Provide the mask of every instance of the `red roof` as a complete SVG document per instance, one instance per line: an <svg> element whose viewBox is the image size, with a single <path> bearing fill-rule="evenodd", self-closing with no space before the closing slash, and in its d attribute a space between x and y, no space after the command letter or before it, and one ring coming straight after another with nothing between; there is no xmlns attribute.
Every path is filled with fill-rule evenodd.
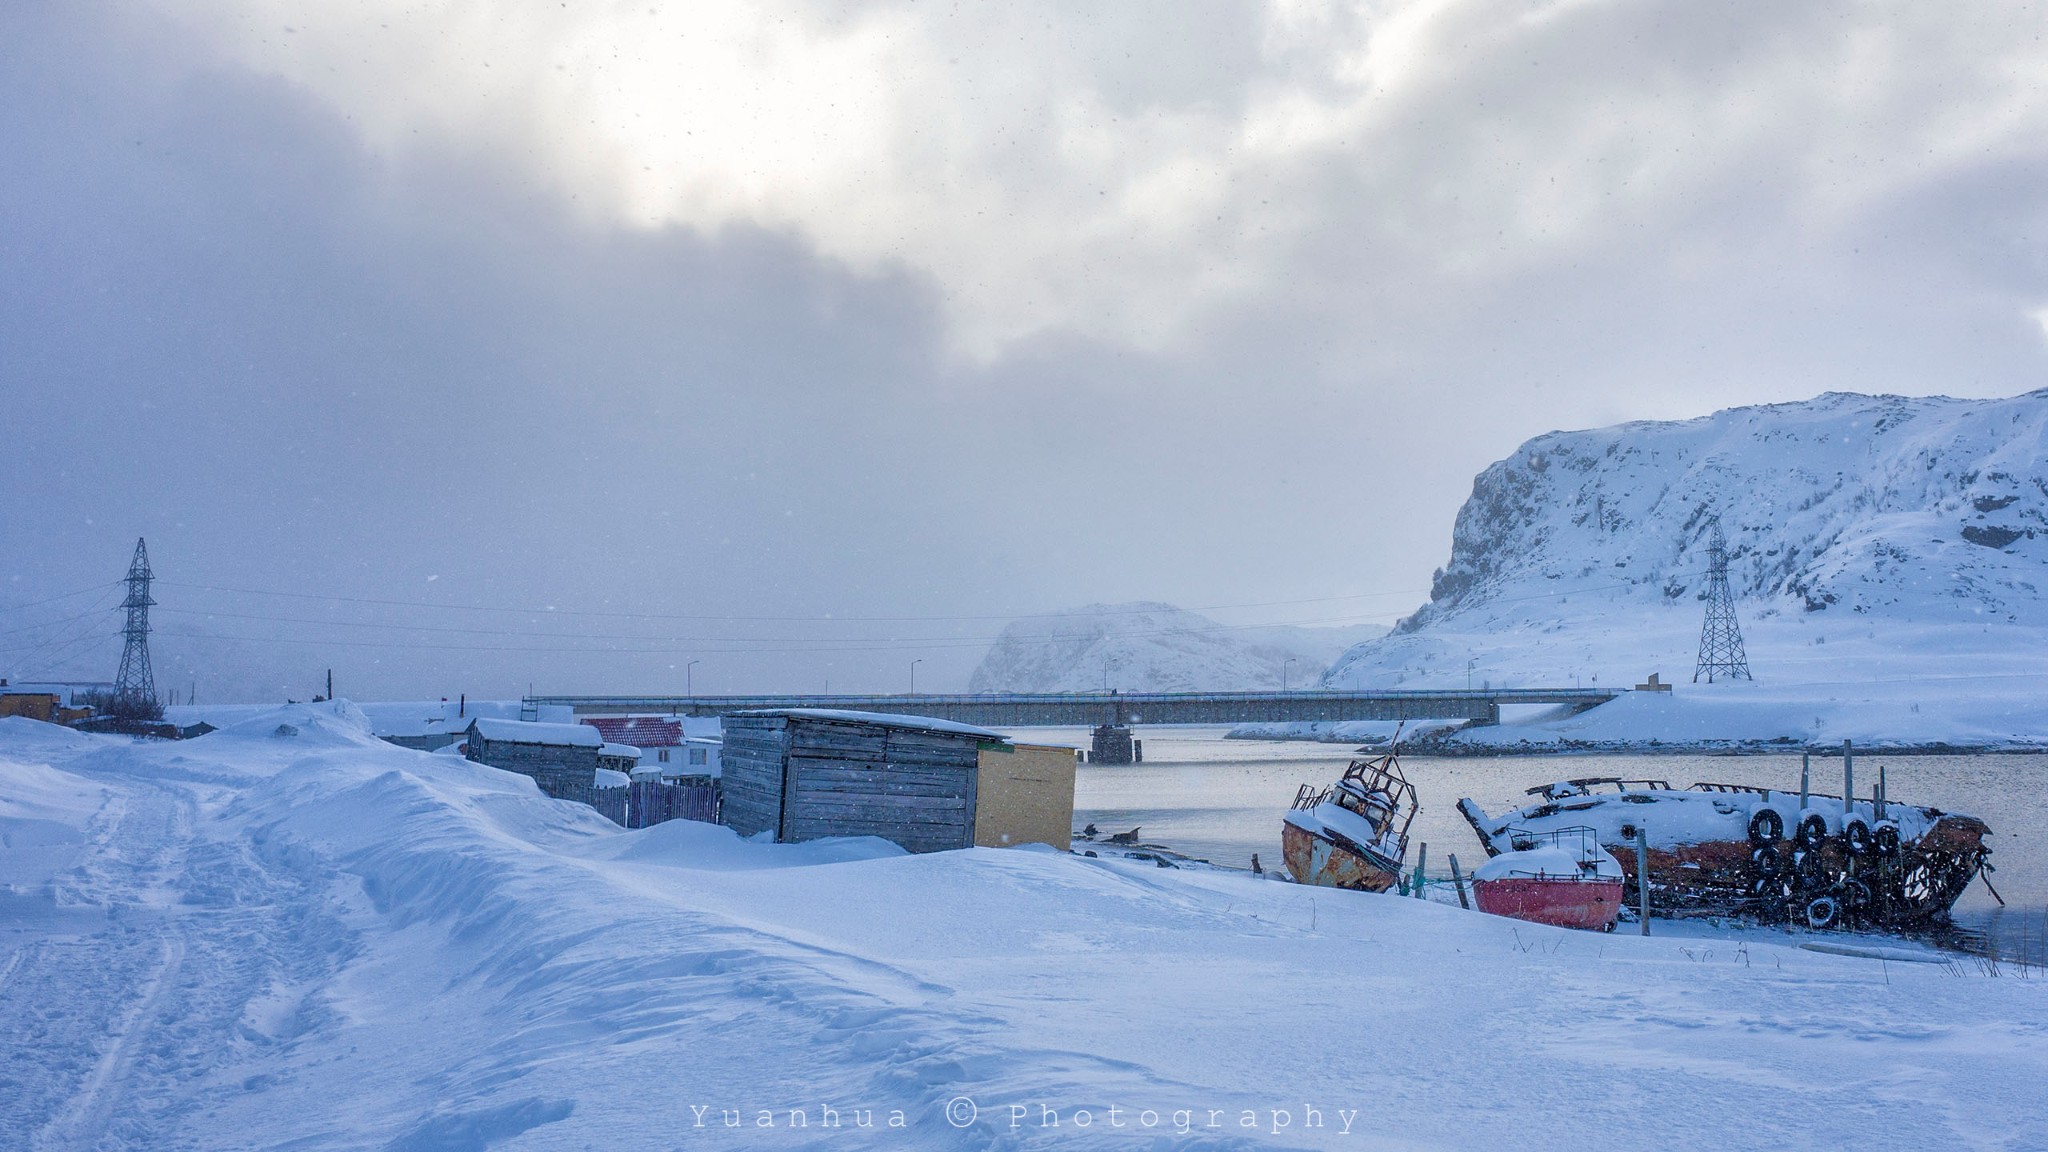
<svg viewBox="0 0 2048 1152"><path fill-rule="evenodd" d="M656 716L630 716L626 717L586 717L581 722L597 728L606 742L645 748L680 746L683 742L683 729L680 719Z"/></svg>

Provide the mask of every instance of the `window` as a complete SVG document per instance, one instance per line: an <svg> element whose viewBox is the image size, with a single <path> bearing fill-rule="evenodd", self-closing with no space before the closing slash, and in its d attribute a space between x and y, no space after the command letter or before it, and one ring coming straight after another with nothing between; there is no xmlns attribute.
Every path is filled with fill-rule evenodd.
<svg viewBox="0 0 2048 1152"><path fill-rule="evenodd" d="M693 765L702 765L707 764L707 750L702 748L693 748L689 750L689 763Z"/></svg>
<svg viewBox="0 0 2048 1152"><path fill-rule="evenodd" d="M669 749L660 749L658 752L658 761L664 763L669 761Z"/></svg>

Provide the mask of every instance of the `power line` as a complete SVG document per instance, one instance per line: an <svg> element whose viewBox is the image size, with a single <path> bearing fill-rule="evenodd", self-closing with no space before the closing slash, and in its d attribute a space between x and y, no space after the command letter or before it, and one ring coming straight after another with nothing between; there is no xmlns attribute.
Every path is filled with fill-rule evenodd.
<svg viewBox="0 0 2048 1152"><path fill-rule="evenodd" d="M216 613L220 616L263 621L480 635L514 635L571 641L613 639L659 643L659 647L612 647L580 645L467 645L416 643L396 640L325 640L231 635L200 632L165 632L161 634L188 638L260 643L440 651L635 655L654 655L714 652L721 654L841 653L978 648L997 642L1001 636L959 637L848 638L767 637L763 638L668 638L639 635L568 634L317 620L249 614ZM1316 624L1358 623L1406 614L1393 611L1314 621L1296 621L1190 629L1182 628L1116 631L1106 634L1115 639L1312 626ZM1641 583L1630 581L1515 597L1492 598L1488 604L1513 604L1636 587ZM1022 643L1042 643L1088 638L1084 635L1012 637ZM709 647L730 644L772 645L768 647ZM184 615L208 615L194 610L180 610Z"/></svg>
<svg viewBox="0 0 2048 1152"><path fill-rule="evenodd" d="M665 643L662 647L440 645L373 640L352 641L240 636L190 632L162 633L193 638L307 645L460 651L609 654L659 654L707 651L729 654L770 653L819 653L966 648L981 648L1000 640L1001 636L814 639L795 637L771 638L667 638L644 636L615 636L609 638ZM1306 626L1285 621L1277 624L1223 625L1200 629L1150 629L1108 633L1109 637L1122 638ZM588 640L605 638L580 634L499 632L489 630L449 629L458 632L479 632L486 635L519 635L568 640ZM1043 636L1019 638L1022 642L1041 643L1090 637ZM710 648L717 644L767 644L781 647ZM378 625L355 622L355 626L406 629L405 625ZM253 616L244 618L293 622L282 618ZM1356 623L1373 617L1343 618ZM307 621L318 624L351 622Z"/></svg>
<svg viewBox="0 0 2048 1152"><path fill-rule="evenodd" d="M0 606L0 612L10 612L38 606L95 592L123 583L123 581L116 580L38 600L10 606Z"/></svg>
<svg viewBox="0 0 2048 1152"><path fill-rule="evenodd" d="M1001 636L816 637L792 636L749 637L745 636L669 637L639 633L628 634L543 631L497 628L472 628L281 616L188 609L162 609L175 615L395 631L493 636L521 636L547 639L657 641L679 643L788 644L799 640L819 644L846 644L879 642L904 643L917 641L993 643ZM1293 627L1340 626L1400 613L1375 613L1314 620L1232 625L1218 624L1203 628L1181 628L1110 632L1115 636L1142 636ZM1070 638L1061 635L1015 637L1023 642L1044 642Z"/></svg>
<svg viewBox="0 0 2048 1152"><path fill-rule="evenodd" d="M104 607L97 607L75 615L0 631L0 636L11 635L59 626L81 619L102 614L108 609Z"/></svg>
<svg viewBox="0 0 2048 1152"><path fill-rule="evenodd" d="M39 643L24 645L0 651L28 652L19 662L23 667L39 657L47 660L50 667L57 668L74 653L87 644L106 640L105 634L97 633L91 623L86 623L67 636L53 636ZM100 616L108 610L113 597L104 590L97 608L72 619L85 620ZM122 582L115 581L103 587L109 589L120 586Z"/></svg>
<svg viewBox="0 0 2048 1152"><path fill-rule="evenodd" d="M234 594L265 596L381 606L570 617L579 616L609 618L724 622L871 623L1013 620L1069 617L1077 613L1055 612L966 615L865 616L816 615L722 615L655 613L500 606L341 596L196 584L158 579L159 586ZM1308 604L1426 594L1428 589L1406 589L1316 598L1186 607L1182 611L1215 611ZM1148 608L1111 608L1087 615L1134 615L1154 611Z"/></svg>

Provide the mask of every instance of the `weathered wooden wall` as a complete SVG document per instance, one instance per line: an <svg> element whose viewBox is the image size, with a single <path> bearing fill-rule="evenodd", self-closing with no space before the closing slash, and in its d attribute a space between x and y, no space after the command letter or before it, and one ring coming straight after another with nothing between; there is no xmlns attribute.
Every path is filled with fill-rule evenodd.
<svg viewBox="0 0 2048 1152"><path fill-rule="evenodd" d="M723 821L745 836L772 829L781 840L794 842L832 836L875 835L917 852L959 848L972 844L977 785L979 741L972 737L805 717L735 717L725 718Z"/></svg>
<svg viewBox="0 0 2048 1152"><path fill-rule="evenodd" d="M479 736L468 739L467 759L494 767L527 775L533 778L545 794L555 798L592 803L598 748L518 743L488 740Z"/></svg>
<svg viewBox="0 0 2048 1152"><path fill-rule="evenodd" d="M724 742L722 789L722 821L744 837L763 832L779 833L787 743L786 720L781 717L728 716L722 719Z"/></svg>
<svg viewBox="0 0 2048 1152"><path fill-rule="evenodd" d="M598 788L593 793L592 806L615 823L630 829L642 828L677 819L711 823L718 823L719 789L711 784L678 785L642 780L624 788Z"/></svg>

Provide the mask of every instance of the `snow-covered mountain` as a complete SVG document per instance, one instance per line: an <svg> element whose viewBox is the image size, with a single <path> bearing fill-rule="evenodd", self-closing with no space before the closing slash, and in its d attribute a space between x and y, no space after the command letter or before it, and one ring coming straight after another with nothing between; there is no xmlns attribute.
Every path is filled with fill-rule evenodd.
<svg viewBox="0 0 2048 1152"><path fill-rule="evenodd" d="M1314 683L1340 654L1362 639L1385 632L1384 627L1310 628L1284 626L1232 627L1167 604L1142 602L1112 605L1092 605L1056 615L1019 620L1007 626L970 678L969 691L1181 691L1273 689Z"/></svg>
<svg viewBox="0 0 2048 1152"><path fill-rule="evenodd" d="M1829 393L1807 402L1732 409L1694 420L1540 435L1482 473L1457 519L1450 562L1436 575L1431 600L1387 635L1352 648L1325 676L1330 686L1463 686L1471 682L1626 685L1655 670L1683 683L1693 675L1708 570L1707 541L1716 514L1727 536L1730 580L1758 685L1816 685L1941 678L1950 695L2005 691L2022 682L2037 697L2048 659L2048 389L1996 402Z"/></svg>

